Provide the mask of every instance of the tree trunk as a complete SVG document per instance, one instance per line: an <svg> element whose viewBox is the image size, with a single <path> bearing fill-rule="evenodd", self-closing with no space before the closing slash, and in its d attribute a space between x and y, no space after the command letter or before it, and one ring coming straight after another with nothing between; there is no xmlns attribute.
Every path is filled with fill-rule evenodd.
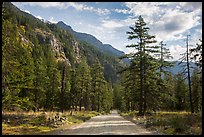
<svg viewBox="0 0 204 137"><path fill-rule="evenodd" d="M61 94L61 111L63 114L64 106L64 89L65 83L64 85L65 81L65 64L63 67L62 74L62 78L61 85L62 83Z"/></svg>
<svg viewBox="0 0 204 137"><path fill-rule="evenodd" d="M190 101L191 113L194 113L194 109L192 100L192 96L191 85L190 74L189 61L188 54L189 56L188 49L188 36L190 35L187 35L187 67L188 75L188 79L189 93Z"/></svg>
<svg viewBox="0 0 204 137"><path fill-rule="evenodd" d="M97 112L99 112L100 108L100 95L98 91L98 105Z"/></svg>

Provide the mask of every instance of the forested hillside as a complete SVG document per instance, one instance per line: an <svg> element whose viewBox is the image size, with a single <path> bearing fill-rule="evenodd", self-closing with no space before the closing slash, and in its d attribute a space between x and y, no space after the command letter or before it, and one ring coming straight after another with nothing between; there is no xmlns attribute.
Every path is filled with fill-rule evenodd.
<svg viewBox="0 0 204 137"><path fill-rule="evenodd" d="M20 10L10 3L3 3L2 16L2 51L3 55L2 62L3 60L2 73L3 109L13 110L17 109L30 110L37 110L41 109L52 110L67 110L79 106L80 108L84 107L88 110L95 110L102 111L110 109L112 100L112 84L118 80L116 72L125 65L117 58L105 54L93 46L81 41L79 41L68 31L61 29L55 24L45 23L31 15Z"/></svg>

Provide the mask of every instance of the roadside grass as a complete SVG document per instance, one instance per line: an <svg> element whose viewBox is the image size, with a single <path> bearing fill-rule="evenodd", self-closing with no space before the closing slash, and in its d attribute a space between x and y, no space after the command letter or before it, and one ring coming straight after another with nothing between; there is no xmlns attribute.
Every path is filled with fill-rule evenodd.
<svg viewBox="0 0 204 137"><path fill-rule="evenodd" d="M5 135L32 135L37 134L44 133L58 129L60 126L67 125L72 125L81 123L89 119L94 116L102 114L94 111L73 111L72 115L70 110L63 113L57 112L19 112L13 111L15 112L3 112L2 115L2 134ZM57 118L55 117L58 116Z"/></svg>
<svg viewBox="0 0 204 137"><path fill-rule="evenodd" d="M80 123L85 122L85 121L90 119L92 117L99 115L101 115L101 113L94 111L75 111L73 115L70 115L70 112L65 112L62 116L62 117L67 118L69 123Z"/></svg>
<svg viewBox="0 0 204 137"><path fill-rule="evenodd" d="M172 112L160 111L155 114L148 114L143 117L137 116L138 111L131 111L133 112L121 113L120 114L120 115L127 119L132 121L151 130L155 130L161 134L170 135L201 135L202 133L202 113L192 114L188 112L183 111L181 112Z"/></svg>

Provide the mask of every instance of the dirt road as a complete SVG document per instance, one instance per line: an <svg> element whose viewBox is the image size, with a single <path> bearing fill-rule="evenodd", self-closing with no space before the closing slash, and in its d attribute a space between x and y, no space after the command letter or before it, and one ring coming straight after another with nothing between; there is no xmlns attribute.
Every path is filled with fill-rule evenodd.
<svg viewBox="0 0 204 137"><path fill-rule="evenodd" d="M70 128L57 133L57 134L62 135L151 135L156 134L156 133L149 131L131 122L126 120L117 113L117 111L113 111L110 113L112 114L93 117L89 120L75 127Z"/></svg>

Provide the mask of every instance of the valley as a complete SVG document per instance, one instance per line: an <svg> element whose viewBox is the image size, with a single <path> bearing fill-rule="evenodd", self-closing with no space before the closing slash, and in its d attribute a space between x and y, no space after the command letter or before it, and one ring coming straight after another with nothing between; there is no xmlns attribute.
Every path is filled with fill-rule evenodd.
<svg viewBox="0 0 204 137"><path fill-rule="evenodd" d="M116 135L125 134L168 134L172 135L191 134L202 134L202 40L198 38L199 40L194 46L188 47L189 36L185 37L186 45L182 47L185 53L181 55L181 59L175 61L171 60L173 56L164 41L157 41L157 35L148 32L152 29L148 27L150 23L141 15L134 19L134 25L130 25L126 32L127 38L131 44L123 44L127 49L131 49L135 52L126 53L117 49L112 45L101 41L94 35L83 32L75 31L72 27L61 20L54 23L40 19L28 12L27 13L10 2L3 2L2 7L2 134L4 135L61 134L65 135L76 134L112 134ZM101 24L110 29L114 26ZM122 25L120 23L116 30Z"/></svg>

